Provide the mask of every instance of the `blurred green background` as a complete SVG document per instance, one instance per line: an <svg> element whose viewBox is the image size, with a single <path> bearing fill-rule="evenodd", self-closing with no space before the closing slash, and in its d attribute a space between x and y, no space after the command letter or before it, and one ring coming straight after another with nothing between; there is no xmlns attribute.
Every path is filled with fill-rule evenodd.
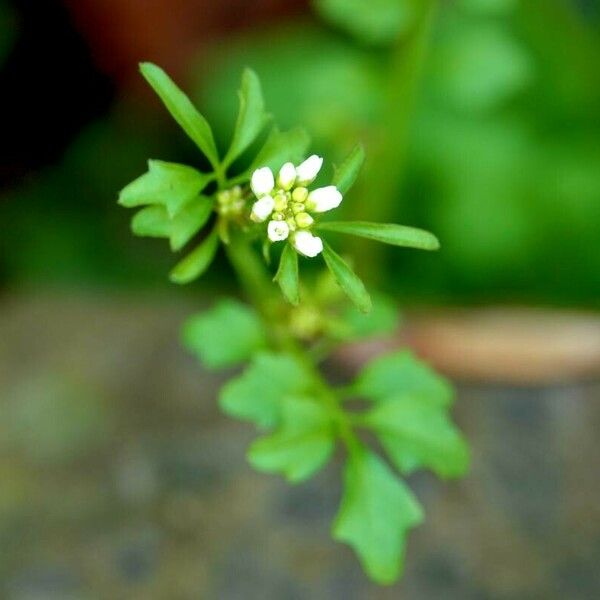
<svg viewBox="0 0 600 600"><path fill-rule="evenodd" d="M0 597L12 600L112 598L273 598L364 598L591 599L599 595L600 525L596 448L600 414L598 309L600 305L600 2L593 0L0 0ZM413 482L431 519L411 540L406 579L396 587L378 591L364 579L349 552L327 539L328 524L336 502L339 473L333 468L309 486L290 490L282 482L250 472L243 457L250 431L219 416L213 400L221 379L205 372L178 345L177 330L184 317L234 288L224 263L201 282L180 290L168 284L166 273L176 260L161 242L131 236L128 214L116 205L117 191L144 171L147 157L198 164L198 154L141 81L136 64L143 59L162 65L193 97L224 145L234 124L240 69L251 65L261 77L268 106L282 127L305 125L313 139L313 149L336 162L360 139L368 151L364 174L342 206L347 216L422 226L438 234L443 250L434 254L354 245L360 273L416 312L488 306L558 309L540 322L535 311L505 329L503 320L478 346L460 327L452 335L474 351L463 355L452 344L443 351L464 366L448 370L459 377L482 347L492 348L490 363L505 363L504 375L555 347L566 348L556 364L586 363L557 386L548 366L533 387L514 386L514 378L462 385L457 418L474 446L474 469L467 482L445 486L424 475ZM331 369L343 378L364 355L352 352ZM441 349L444 330L408 337ZM498 331L525 332L515 343L498 342ZM569 310L588 311L573 330ZM516 344L525 354L509 361Z"/></svg>

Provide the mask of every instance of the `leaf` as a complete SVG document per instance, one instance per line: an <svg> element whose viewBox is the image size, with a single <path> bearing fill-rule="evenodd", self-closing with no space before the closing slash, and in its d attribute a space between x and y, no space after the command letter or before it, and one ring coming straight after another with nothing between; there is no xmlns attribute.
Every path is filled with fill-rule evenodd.
<svg viewBox="0 0 600 600"><path fill-rule="evenodd" d="M260 438L253 443L248 452L248 459L255 469L266 472L281 472L293 484L307 479L325 464L332 454L335 444L335 437L330 417L323 407L310 398L289 397L282 400L281 413L281 427L272 435Z"/></svg>
<svg viewBox="0 0 600 600"><path fill-rule="evenodd" d="M422 466L430 468L441 478L459 477L466 472L469 462L469 453L467 444L462 436L450 420L447 409L427 396L402 394L376 404L363 418L364 423L375 431L390 457L399 470L407 474Z"/></svg>
<svg viewBox="0 0 600 600"><path fill-rule="evenodd" d="M436 250L440 247L439 242L435 236L429 232L420 229L394 224L384 224L356 221L349 222L323 222L318 225L319 230L353 235L396 246L409 247L426 250Z"/></svg>
<svg viewBox="0 0 600 600"><path fill-rule="evenodd" d="M131 208L146 205L163 205L167 210L170 216L174 216L187 204L197 197L200 193L213 178L213 176L205 174L185 165L155 160L150 160L148 163L149 171L138 178L125 187L119 194L119 204Z"/></svg>
<svg viewBox="0 0 600 600"><path fill-rule="evenodd" d="M305 156L310 143L310 138L305 130L299 127L283 132L274 127L271 132L264 145L254 160L249 170L250 173L260 167L268 166L276 173L286 161L298 164Z"/></svg>
<svg viewBox="0 0 600 600"><path fill-rule="evenodd" d="M372 307L371 299L363 283L342 258L336 253L331 248L328 244L324 242L323 255L327 266L342 289L359 310L366 313L370 311Z"/></svg>
<svg viewBox="0 0 600 600"><path fill-rule="evenodd" d="M388 354L373 360L364 367L353 386L354 393L362 397L374 400L385 400L391 396L403 394L427 397L441 406L448 406L452 403L453 391L448 382L425 363L419 360L408 350Z"/></svg>
<svg viewBox="0 0 600 600"><path fill-rule="evenodd" d="M247 149L265 127L270 117L265 111L264 102L259 79L254 71L247 68L243 72L241 87L239 94L239 113L231 144L224 161L224 165L229 165Z"/></svg>
<svg viewBox="0 0 600 600"><path fill-rule="evenodd" d="M206 197L198 197L198 201L184 207L174 218L170 218L164 206L148 206L139 211L132 219L132 231L139 236L160 237L169 238L172 251L178 251L205 225L212 212L212 200Z"/></svg>
<svg viewBox="0 0 600 600"><path fill-rule="evenodd" d="M279 267L274 279L279 285L284 296L288 302L295 306L299 304L300 300L299 291L298 257L296 252L291 245L286 243L280 259Z"/></svg>
<svg viewBox="0 0 600 600"><path fill-rule="evenodd" d="M180 284L188 283L194 280L203 274L211 264L215 257L219 242L218 232L215 228L202 242L174 267L169 276L172 282Z"/></svg>
<svg viewBox="0 0 600 600"><path fill-rule="evenodd" d="M373 309L367 314L358 311L352 306L348 306L342 317L344 326L346 330L345 339L356 339L389 335L398 329L399 321L399 317L398 308L395 302L388 297L377 293L373 298Z"/></svg>
<svg viewBox="0 0 600 600"><path fill-rule="evenodd" d="M360 41L373 45L386 45L392 43L413 24L415 13L414 0L313 0L315 5L321 16L354 36Z"/></svg>
<svg viewBox="0 0 600 600"><path fill-rule="evenodd" d="M210 126L204 117L199 113L190 100L177 86L161 68L151 63L140 63L140 69L142 74L160 98L175 120L205 155L214 167L218 165L219 161L218 153Z"/></svg>
<svg viewBox="0 0 600 600"><path fill-rule="evenodd" d="M334 176L332 182L335 185L342 195L345 195L350 189L354 183L364 162L365 158L364 148L359 144L352 150L348 156L340 166L334 168Z"/></svg>
<svg viewBox="0 0 600 600"><path fill-rule="evenodd" d="M220 301L215 307L189 318L184 325L182 332L183 345L193 353L207 366L211 368L219 368L231 366L250 359L254 353L267 347L266 335L260 319L254 310L239 301L229 299Z"/></svg>
<svg viewBox="0 0 600 600"><path fill-rule="evenodd" d="M402 573L406 534L409 529L421 523L423 519L423 512L418 502L408 488L396 477L379 457L363 448L350 456L345 469L344 478L344 492L341 505L333 526L333 535L336 540L348 543L356 552L367 574L379 584L392 584Z"/></svg>
<svg viewBox="0 0 600 600"><path fill-rule="evenodd" d="M252 362L242 375L230 381L222 388L219 399L220 406L225 413L237 418L254 422L259 428L270 428L276 426L280 421L283 399L289 396L305 393L309 391L309 382L304 368L290 355L264 352L256 355Z"/></svg>

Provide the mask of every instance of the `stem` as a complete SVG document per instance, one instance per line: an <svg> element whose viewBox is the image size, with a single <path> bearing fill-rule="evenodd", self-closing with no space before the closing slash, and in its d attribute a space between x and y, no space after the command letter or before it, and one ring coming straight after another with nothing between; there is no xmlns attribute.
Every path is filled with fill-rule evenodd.
<svg viewBox="0 0 600 600"><path fill-rule="evenodd" d="M398 197L402 181L405 175L410 133L410 125L416 99L422 77L423 68L430 44L432 27L437 7L438 0L426 0L418 16L417 21L409 35L398 42L390 62L388 92L382 121L386 126L378 132L378 139L370 149L369 169L364 178L363 191L355 196L361 200L354 205L354 219L387 222L391 220L399 205ZM376 283L381 279L384 272L382 257L385 250L382 245L355 240L352 249L360 268L369 273L371 280Z"/></svg>
<svg viewBox="0 0 600 600"><path fill-rule="evenodd" d="M226 247L228 257L236 273L250 300L254 304L266 325L265 330L271 332L271 344L274 349L291 354L304 368L313 385L316 392L334 419L340 436L350 454L355 454L360 451L361 443L352 429L348 415L342 408L339 398L312 361L306 350L295 340L282 318L285 314L281 299L264 264L250 245L241 235L235 235Z"/></svg>

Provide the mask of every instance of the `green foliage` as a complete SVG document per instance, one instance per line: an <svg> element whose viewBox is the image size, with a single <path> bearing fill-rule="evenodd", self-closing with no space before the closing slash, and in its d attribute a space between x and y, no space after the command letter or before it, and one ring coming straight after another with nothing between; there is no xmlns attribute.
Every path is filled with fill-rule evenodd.
<svg viewBox="0 0 600 600"><path fill-rule="evenodd" d="M363 283L360 279L342 258L325 243L323 251L323 255L328 268L341 288L348 297L361 312L368 313L372 307L371 299Z"/></svg>
<svg viewBox="0 0 600 600"><path fill-rule="evenodd" d="M172 282L179 284L184 284L189 283L202 275L211 265L218 249L219 239L217 228L215 228L202 242L173 268L169 275Z"/></svg>
<svg viewBox="0 0 600 600"><path fill-rule="evenodd" d="M278 354L263 352L255 355L250 365L241 376L228 382L221 391L219 402L223 411L228 414L237 418L254 422L260 428L272 428L281 421L282 402L287 397L295 395L301 395L309 391L310 385L303 368L294 357L284 354Z"/></svg>
<svg viewBox="0 0 600 600"><path fill-rule="evenodd" d="M175 120L214 166L218 164L219 158L212 131L207 121L196 109L189 99L176 85L162 69L152 63L142 63L140 67L141 73L157 94Z"/></svg>
<svg viewBox="0 0 600 600"><path fill-rule="evenodd" d="M298 262L298 256L294 249L288 244L286 244L282 253L278 270L274 279L279 285L284 296L288 302L295 306L299 304L300 300L299 285Z"/></svg>
<svg viewBox="0 0 600 600"><path fill-rule="evenodd" d="M379 336L389 336L395 333L399 325L399 317L397 304L389 298L381 294L373 294L372 310L368 313L361 312L350 306L343 312L342 319L342 330L338 329L336 332L342 339L353 340Z"/></svg>
<svg viewBox="0 0 600 600"><path fill-rule="evenodd" d="M352 35L362 42L371 45L386 45L396 41L400 34L408 29L413 22L415 9L415 0L314 0L315 7L324 18Z"/></svg>
<svg viewBox="0 0 600 600"><path fill-rule="evenodd" d="M427 365L416 359L410 351L399 351L375 359L364 368L359 375L353 387L354 393L364 398L374 400L385 400L390 397L401 394L412 395L419 397L426 397L443 407L449 406L452 402L453 395L452 388L445 379L437 374Z"/></svg>
<svg viewBox="0 0 600 600"><path fill-rule="evenodd" d="M219 368L231 366L249 360L257 352L267 347L267 340L264 328L258 315L247 305L232 299L222 300L212 309L190 317L184 325L182 332L182 340L185 347L196 355L204 365L210 368Z"/></svg>
<svg viewBox="0 0 600 600"><path fill-rule="evenodd" d="M341 505L333 526L333 535L337 540L345 542L352 546L359 557L365 570L373 580L381 584L392 584L402 572L405 546L405 537L408 530L423 522L423 513L421 507L408 488L398 480L381 459L369 451L360 448L349 456L344 475L344 493Z"/></svg>
<svg viewBox="0 0 600 600"><path fill-rule="evenodd" d="M425 395L399 392L385 400L380 401L364 416L364 423L376 432L377 436L393 462L402 473L409 474L417 468L424 467L430 468L439 476L445 478L461 476L465 474L469 461L468 447L463 438L450 420L447 409L437 400Z"/></svg>
<svg viewBox="0 0 600 600"><path fill-rule="evenodd" d="M356 180L365 160L365 153L362 145L356 145L340 166L334 169L334 176L332 182L343 195L348 192Z"/></svg>
<svg viewBox="0 0 600 600"><path fill-rule="evenodd" d="M257 439L249 449L248 458L253 467L260 471L271 472L281 472L292 483L303 481L310 477L326 463L332 454L335 444L335 434L330 415L322 404L310 398L288 397L281 401L281 424L274 434Z"/></svg>
<svg viewBox="0 0 600 600"><path fill-rule="evenodd" d="M251 166L249 172L261 167L267 166L275 172L279 170L284 163L289 162L296 164L300 162L306 154L310 143L310 139L307 133L304 129L298 127L290 130L282 132L275 126L271 132L265 143L253 161Z"/></svg>
<svg viewBox="0 0 600 600"><path fill-rule="evenodd" d="M394 224L372 223L357 221L350 222L326 222L319 224L318 229L325 231L330 231L340 233L353 235L396 246L409 247L426 250L435 250L439 249L439 243L436 237L429 232L415 228Z"/></svg>

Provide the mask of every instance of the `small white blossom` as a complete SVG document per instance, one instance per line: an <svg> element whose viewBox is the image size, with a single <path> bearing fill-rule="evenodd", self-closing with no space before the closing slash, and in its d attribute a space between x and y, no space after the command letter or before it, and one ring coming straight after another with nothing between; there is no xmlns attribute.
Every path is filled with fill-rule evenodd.
<svg viewBox="0 0 600 600"><path fill-rule="evenodd" d="M267 231L269 239L273 242L283 241L288 238L289 232L289 225L285 221L281 221L271 220L268 225Z"/></svg>
<svg viewBox="0 0 600 600"><path fill-rule="evenodd" d="M342 201L342 195L336 187L332 185L320 188L319 188L310 192L307 199L307 208L315 212L320 213L328 211L338 207Z"/></svg>
<svg viewBox="0 0 600 600"><path fill-rule="evenodd" d="M275 205L275 200L270 196L265 196L255 202L252 208L251 219L256 222L264 222L272 213L274 209Z"/></svg>
<svg viewBox="0 0 600 600"><path fill-rule="evenodd" d="M314 257L323 251L323 242L320 238L305 230L295 232L293 239L293 244L295 249L301 254L307 257Z"/></svg>
<svg viewBox="0 0 600 600"><path fill-rule="evenodd" d="M323 158L313 154L296 168L297 184L304 186L312 182L317 176L323 164Z"/></svg>
<svg viewBox="0 0 600 600"><path fill-rule="evenodd" d="M283 165L280 170L278 176L277 183L283 190L287 191L291 189L296 179L296 169L292 163L288 162Z"/></svg>
<svg viewBox="0 0 600 600"><path fill-rule="evenodd" d="M264 167L254 171L251 180L251 186L252 190L257 197L260 198L271 193L274 188L275 184L273 173L269 167Z"/></svg>

